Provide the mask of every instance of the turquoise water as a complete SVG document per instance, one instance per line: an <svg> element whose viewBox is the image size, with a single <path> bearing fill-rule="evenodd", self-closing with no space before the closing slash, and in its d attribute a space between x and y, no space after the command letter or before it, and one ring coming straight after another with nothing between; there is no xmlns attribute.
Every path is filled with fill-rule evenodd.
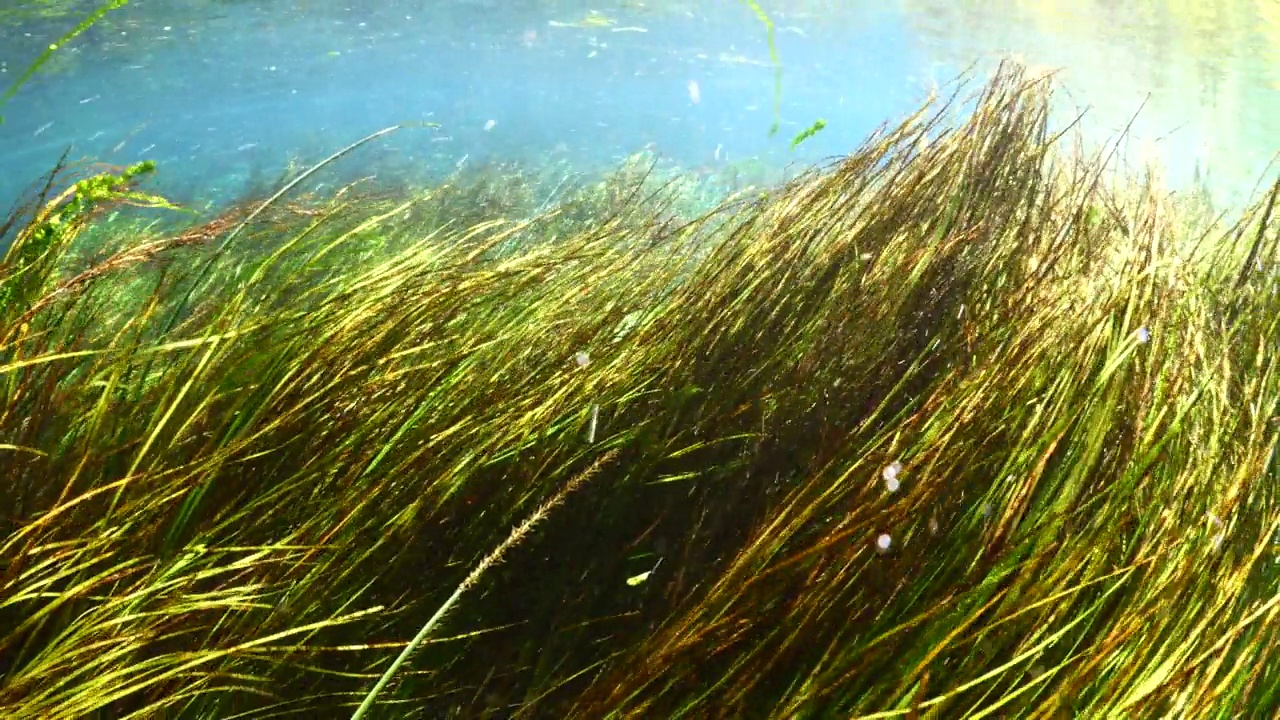
<svg viewBox="0 0 1280 720"><path fill-rule="evenodd" d="M1099 26L1096 40L1114 51L1128 38L1149 61L1095 62L1107 48L1089 48L1090 34L1056 45L1014 13L991 10L1002 3L946 5L946 14L931 3L787 3L762 3L777 24L776 43L783 65L780 131L772 136L774 75L763 27L745 3L533 2L199 2L179 4L135 0L73 41L5 107L0 133L0 202L14 197L71 146L71 157L121 163L153 158L160 166L160 188L180 201L196 204L223 201L275 181L293 162L311 162L368 133L397 123L432 122L440 127L402 131L373 151L344 161L347 173L408 172L430 177L491 160L603 169L646 147L682 166L708 174L746 165L776 177L792 167L850 151L880 123L900 118L973 62L984 72L1008 51L1065 69L1071 102L1092 106L1088 133L1098 142L1115 134L1146 100L1132 145L1168 163L1171 186L1183 184L1214 160L1213 182L1225 197L1242 198L1280 144L1274 86L1238 60L1245 131L1224 127L1205 113L1205 90L1151 79L1173 39L1141 36L1170 31L1158 28ZM9 83L75 20L9 22L0 32L0 82ZM827 128L794 150L790 139L821 117Z"/></svg>

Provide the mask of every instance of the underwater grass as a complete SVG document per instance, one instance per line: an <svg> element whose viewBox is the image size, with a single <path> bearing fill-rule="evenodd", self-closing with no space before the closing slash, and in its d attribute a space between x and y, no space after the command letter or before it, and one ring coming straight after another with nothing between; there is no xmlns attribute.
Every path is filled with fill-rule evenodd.
<svg viewBox="0 0 1280 720"><path fill-rule="evenodd" d="M175 235L129 226L139 237L90 267L45 278L2 334L0 476L7 503L0 538L0 711L16 717L347 717L363 702L374 717L898 717L1215 716L1276 706L1277 675L1276 342L1276 185L1231 221L1145 177L1116 175L1111 156L1073 149L1048 128L1051 83L1006 64L962 117L958 97L878 132L848 157L771 190L746 192L702 211L685 186L640 161L568 193L524 186L503 168L408 194L357 182L335 192L244 204ZM601 470L513 547L508 531L595 465ZM50 191L31 217L50 217L63 203Z"/></svg>

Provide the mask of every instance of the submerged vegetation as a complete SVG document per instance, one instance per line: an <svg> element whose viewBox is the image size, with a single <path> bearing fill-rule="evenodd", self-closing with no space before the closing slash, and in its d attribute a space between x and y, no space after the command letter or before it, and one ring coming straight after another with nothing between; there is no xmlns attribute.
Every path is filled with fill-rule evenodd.
<svg viewBox="0 0 1280 720"><path fill-rule="evenodd" d="M1049 132L1050 82L1005 65L963 117L957 99L878 132L848 157L769 190L746 191L703 210L684 179L659 177L643 160L555 200L517 175L474 173L413 193L354 182L335 190L247 203L177 232L107 211L122 202L162 203L130 187L140 169L98 181L94 206L77 206L59 168L5 230L19 238L49 237L56 217L78 223L43 245L38 284L6 260L0 351L0 709L6 717L348 717L363 703L370 717L1209 717L1280 704L1280 527L1275 450L1280 434L1278 183L1236 218L1221 217L1196 196L1165 193L1153 173L1134 179Z"/></svg>

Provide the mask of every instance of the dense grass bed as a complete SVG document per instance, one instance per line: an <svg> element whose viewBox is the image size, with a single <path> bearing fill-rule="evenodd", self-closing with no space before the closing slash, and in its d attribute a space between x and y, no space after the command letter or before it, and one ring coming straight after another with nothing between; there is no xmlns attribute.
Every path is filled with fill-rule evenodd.
<svg viewBox="0 0 1280 720"><path fill-rule="evenodd" d="M871 138L854 154L772 189L747 189L707 208L699 185L637 159L606 179L551 196L528 176L491 170L415 191L356 182L324 194L285 192L192 223L170 210L165 228L122 206L165 202L136 188L148 166L68 187L62 169L3 229L12 244L0 270L0 715L18 718L149 717L350 717L366 699L366 717L674 718L1263 717L1280 705L1280 566L1275 448L1279 434L1276 183L1247 211L1217 216L1202 196L1164 192L1155 176L1121 174L1108 155L1085 155L1048 130L1049 82L1007 65L981 92L972 116L934 105Z"/></svg>

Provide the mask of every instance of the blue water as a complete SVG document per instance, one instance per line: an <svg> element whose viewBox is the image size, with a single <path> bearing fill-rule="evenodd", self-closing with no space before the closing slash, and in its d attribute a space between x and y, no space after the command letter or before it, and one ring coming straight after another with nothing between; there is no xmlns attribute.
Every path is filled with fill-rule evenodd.
<svg viewBox="0 0 1280 720"><path fill-rule="evenodd" d="M75 157L118 164L153 158L160 165L158 188L177 200L199 205L220 203L275 180L293 163L311 163L355 139L390 125L419 121L438 123L438 128L404 130L374 149L343 160L346 173L413 172L429 178L492 159L539 165L558 161L582 170L607 168L644 147L689 169L711 173L745 161L780 173L786 168L849 152L879 124L901 118L918 106L932 84L950 81L964 67L942 59L899 4L872 2L836 3L819 14L773 12L784 69L780 132L771 137L774 77L762 25L741 1L724 0L659 11L634 3L599 6L613 27L558 27L584 18L588 7L578 2L210 2L197 12L182 4L136 0L60 50L51 72L38 75L2 111L8 121L0 127L0 203L4 203L51 166L69 145ZM0 29L0 83L10 83L48 43L75 23L62 22ZM1204 140L1186 132L1171 141L1175 184L1190 177L1199 157L1188 150ZM1121 111L1099 124L1110 135L1144 99L1136 93L1113 102ZM1164 136L1182 124L1182 118L1147 116L1142 126L1151 136ZM827 129L791 152L790 139L821 117ZM968 55L990 69L996 53L1012 48L974 46ZM1252 176L1266 166L1263 152L1243 159Z"/></svg>
<svg viewBox="0 0 1280 720"><path fill-rule="evenodd" d="M0 198L9 198L51 165L69 144L75 156L122 163L151 158L160 164L160 186L203 202L232 198L250 183L278 176L291 157L310 162L374 130L401 123L429 120L441 127L401 131L382 152L429 172L449 172L461 162L515 161L533 164L556 158L584 168L608 167L646 146L682 166L711 169L751 158L775 168L847 152L880 123L913 109L925 95L922 84L909 79L925 62L897 14L877 14L875 23L852 29L791 24L777 35L777 47L787 63L780 131L772 137L774 76L761 23L737 3L715 3L695 17L610 14L614 28L564 28L548 23L581 20L585 12L496 11L483 5L392 3L313 16L283 11L276 3L226 5L217 16L168 22L158 5L136 2L75 40L64 52L76 56L73 70L37 77L4 110L8 122L0 127L0 156L6 159ZM5 40L3 58L11 78L48 39ZM828 129L791 152L790 139L821 116ZM146 51L131 52L146 35Z"/></svg>

